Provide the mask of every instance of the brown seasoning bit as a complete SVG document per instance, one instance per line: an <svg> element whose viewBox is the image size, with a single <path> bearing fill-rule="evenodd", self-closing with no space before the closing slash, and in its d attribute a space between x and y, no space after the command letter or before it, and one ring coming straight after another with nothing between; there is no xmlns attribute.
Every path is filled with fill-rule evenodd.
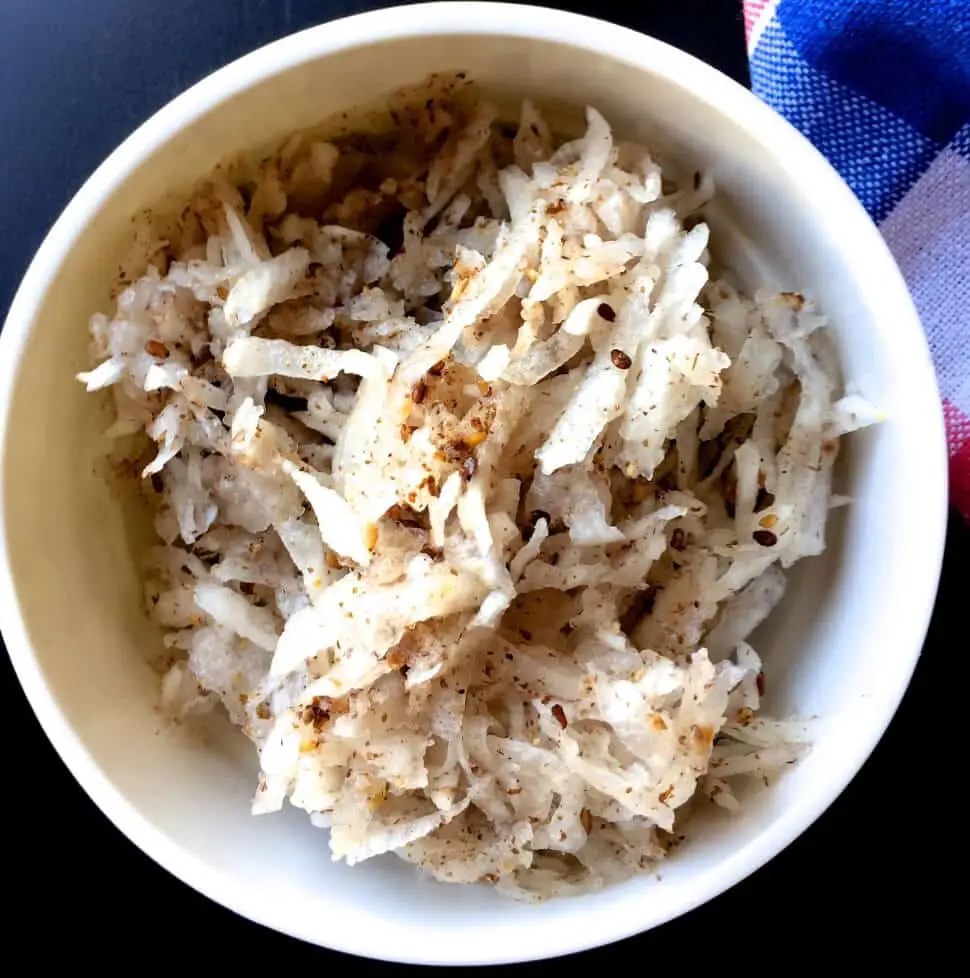
<svg viewBox="0 0 970 978"><path fill-rule="evenodd" d="M765 529L756 530L752 535L754 540L762 547L773 547L777 542L777 536L769 530Z"/></svg>
<svg viewBox="0 0 970 978"><path fill-rule="evenodd" d="M310 704L303 709L301 716L302 721L316 730L320 731L330 718L329 701L322 697L317 696L313 698Z"/></svg>
<svg viewBox="0 0 970 978"><path fill-rule="evenodd" d="M168 349L165 344L158 340L154 339L149 339L145 344L144 350L150 355L157 358L167 358L169 354Z"/></svg>
<svg viewBox="0 0 970 978"><path fill-rule="evenodd" d="M632 365L632 361L628 354L621 350L617 349L613 349L610 354L611 360L614 366L621 370L628 370Z"/></svg>
<svg viewBox="0 0 970 978"><path fill-rule="evenodd" d="M544 519L547 524L547 528L551 526L552 520L551 515L546 511L537 509L532 511L529 515L529 523L533 530L540 519Z"/></svg>
<svg viewBox="0 0 970 978"><path fill-rule="evenodd" d="M614 322L616 317L615 311L609 303L602 302L597 308L598 315L607 322Z"/></svg>
<svg viewBox="0 0 970 978"><path fill-rule="evenodd" d="M736 722L741 726L746 726L750 724L754 717L753 711L747 707L740 707L737 713Z"/></svg>
<svg viewBox="0 0 970 978"><path fill-rule="evenodd" d="M568 721L563 708L560 704L554 704L551 709L552 714L562 729L566 729L568 725Z"/></svg>

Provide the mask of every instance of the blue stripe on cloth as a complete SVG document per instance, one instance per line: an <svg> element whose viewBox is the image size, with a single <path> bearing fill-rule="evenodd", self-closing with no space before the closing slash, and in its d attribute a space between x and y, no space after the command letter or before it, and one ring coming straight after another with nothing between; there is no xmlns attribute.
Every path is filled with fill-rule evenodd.
<svg viewBox="0 0 970 978"><path fill-rule="evenodd" d="M781 0L775 14L791 44L812 67L887 109L932 140L945 144L970 120L970 0Z"/></svg>
<svg viewBox="0 0 970 978"><path fill-rule="evenodd" d="M970 123L958 131L951 144L952 148L966 159L970 160Z"/></svg>
<svg viewBox="0 0 970 978"><path fill-rule="evenodd" d="M945 144L928 138L895 114L818 71L803 59L788 39L777 19L773 18L762 33L751 59L751 80L754 91L794 125L825 155L846 181L877 223L887 215Z"/></svg>

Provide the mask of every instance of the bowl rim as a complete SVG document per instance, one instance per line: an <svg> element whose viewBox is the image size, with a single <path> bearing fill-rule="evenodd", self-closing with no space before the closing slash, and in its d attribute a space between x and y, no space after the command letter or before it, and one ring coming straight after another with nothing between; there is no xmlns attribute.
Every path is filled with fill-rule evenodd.
<svg viewBox="0 0 970 978"><path fill-rule="evenodd" d="M127 176L182 128L230 98L298 65L354 48L402 38L449 35L507 36L563 44L661 75L733 119L754 139L791 158L803 181L816 183L828 195L848 238L872 256L882 294L892 293L900 326L922 337L922 362L913 366L930 377L923 393L936 395L936 431L928 431L920 449L927 473L940 473L935 486L930 477L921 508L924 574L911 574L909 642L893 660L898 675L882 714L860 733L824 790L788 808L765 833L721 862L708 885L699 885L659 909L624 905L622 912L597 915L596 925L584 928L532 927L527 942L489 942L487 949L459 941L443 949L412 940L368 948L369 935L356 929L295 927L284 906L268 905L258 892L233 885L231 878L173 842L127 800L73 733L35 658L20 609L7 551L5 480L0 478L0 603L3 612L3 634L13 667L44 732L75 779L113 824L159 865L212 900L257 923L308 942L347 953L405 963L466 965L511 963L555 957L600 946L637 934L674 918L719 895L769 861L815 821L857 773L884 733L909 683L927 631L941 570L947 514L946 444L942 410L929 353L915 307L885 242L857 199L824 157L791 125L748 90L713 67L663 41L591 17L537 6L487 2L438 2L380 9L326 22L276 40L216 70L158 110L109 155L72 198L39 247L12 302L0 339L0 473L7 450L6 440L15 383L28 338L51 281L82 230Z"/></svg>

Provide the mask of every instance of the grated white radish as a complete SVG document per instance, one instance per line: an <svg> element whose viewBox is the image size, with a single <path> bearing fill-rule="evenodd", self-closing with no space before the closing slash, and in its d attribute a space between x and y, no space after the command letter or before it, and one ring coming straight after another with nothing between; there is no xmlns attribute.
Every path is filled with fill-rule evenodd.
<svg viewBox="0 0 970 978"><path fill-rule="evenodd" d="M203 185L152 253L157 264L120 292L114 315L91 320L96 365L78 380L115 395L114 438L142 430L151 444L137 461L153 482L159 547L146 584L151 612L181 656L161 683L165 708L184 716L220 701L258 748L262 772L253 811L274 812L288 799L329 829L333 856L352 864L391 851L447 882L487 881L528 900L602 887L657 862L695 794L735 810L734 778L774 775L807 749L804 725L758 718L762 664L747 639L783 597L786 567L824 547L838 438L880 417L859 394L843 395L833 348L818 310L798 293L744 295L713 267L703 211L711 183L668 189L646 148L617 142L602 115L589 108L586 135L558 146L540 110L526 102L514 137L495 123L495 110L455 77L431 99L420 98L373 146L294 137L253 175ZM380 240L388 214L396 215L401 247Z"/></svg>

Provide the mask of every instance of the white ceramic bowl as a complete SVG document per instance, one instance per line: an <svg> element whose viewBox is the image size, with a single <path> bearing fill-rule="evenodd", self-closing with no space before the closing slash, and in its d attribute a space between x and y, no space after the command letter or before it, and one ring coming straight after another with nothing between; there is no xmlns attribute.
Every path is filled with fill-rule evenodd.
<svg viewBox="0 0 970 978"><path fill-rule="evenodd" d="M383 10L318 27L272 44L218 71L161 110L109 157L71 202L42 245L14 301L0 344L0 427L3 443L0 597L4 636L22 685L48 736L78 781L120 830L178 878L244 916L305 940L357 954L424 963L496 963L552 956L600 945L657 925L715 896L766 862L808 826L837 796L873 748L901 699L924 638L939 573L945 522L945 450L941 412L926 343L905 286L880 236L846 186L804 139L748 92L706 65L657 41L588 18L523 6L458 3ZM625 135L660 141L668 150L711 170L721 194L721 224L730 226L742 271L816 295L835 325L848 379L892 415L886 423L853 439L842 478L858 502L833 520L828 553L799 567L790 596L759 643L768 660L771 709L822 716L814 752L771 788L753 792L742 815L704 821L664 867L662 883L649 876L591 896L530 908L504 901L488 888L449 888L432 883L390 856L350 869L330 863L324 836L295 811L259 819L249 816L255 761L242 737L223 729L205 746L159 726L154 709L158 682L141 661L158 638L144 623L124 514L93 472L93 448L105 414L72 378L86 363L86 318L108 304L108 290L134 214L165 191L184 188L229 154L279 137L436 70L463 69L496 92L597 105Z"/></svg>

